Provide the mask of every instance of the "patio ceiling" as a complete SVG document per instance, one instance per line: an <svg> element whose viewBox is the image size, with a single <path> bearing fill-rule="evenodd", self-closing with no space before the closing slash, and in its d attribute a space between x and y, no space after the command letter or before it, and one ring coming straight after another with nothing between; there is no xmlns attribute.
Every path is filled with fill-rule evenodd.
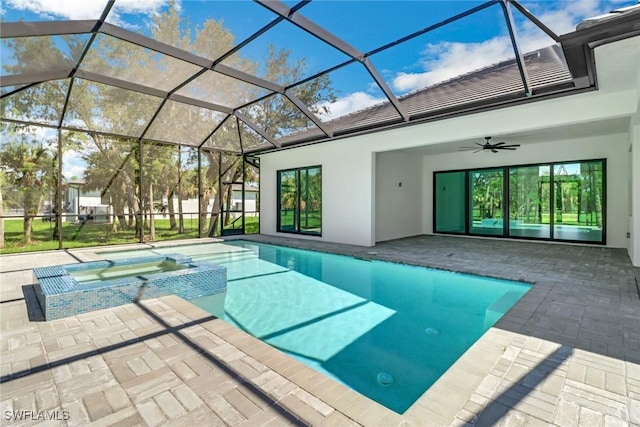
<svg viewBox="0 0 640 427"><path fill-rule="evenodd" d="M327 29L332 26L321 9L334 2L301 2L291 5L276 1L237 2L242 14L250 17L247 34L234 40L227 30L218 32L232 41L200 40L197 34L147 32L110 21L116 1L110 0L96 19L66 21L0 22L3 57L0 100L2 107L0 121L196 147L243 154L303 143L328 140L364 131L418 122L452 113L530 99L592 86L594 81L584 78L590 63L578 55L567 55L575 64L566 62L564 40L515 0L494 0L483 2L461 2L453 16L424 17L424 26L375 46L348 42L347 32ZM482 22L509 39L510 49L500 60L489 64L478 63L478 68L410 91L399 89L388 76L387 64L403 50L418 51L431 43L455 39L455 32L464 33L464 26ZM355 110L340 109L341 84L350 79L366 83L377 98ZM528 51L517 30L525 24L539 33L548 43ZM286 46L277 46L278 40L300 38L309 48L302 52L294 52ZM277 64L277 55L265 60L264 45L289 52L283 64ZM212 1L211 18L222 26L227 17L218 13ZM349 7L367 7L365 2L353 2ZM354 15L352 25L362 25Z"/></svg>

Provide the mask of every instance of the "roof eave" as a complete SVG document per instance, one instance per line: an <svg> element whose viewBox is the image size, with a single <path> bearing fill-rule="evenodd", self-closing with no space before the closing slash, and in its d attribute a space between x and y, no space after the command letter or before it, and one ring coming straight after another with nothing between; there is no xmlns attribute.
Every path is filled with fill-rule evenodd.
<svg viewBox="0 0 640 427"><path fill-rule="evenodd" d="M597 87L597 82L593 54L593 49L598 46L628 38L640 35L640 8L597 22L592 25L561 36L560 42L576 88Z"/></svg>

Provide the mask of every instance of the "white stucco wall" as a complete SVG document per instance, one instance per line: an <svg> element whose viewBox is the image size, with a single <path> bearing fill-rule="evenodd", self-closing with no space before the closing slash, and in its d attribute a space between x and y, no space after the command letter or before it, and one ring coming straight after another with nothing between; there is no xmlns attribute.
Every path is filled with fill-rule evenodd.
<svg viewBox="0 0 640 427"><path fill-rule="evenodd" d="M629 146L632 152L628 153L631 157L630 165L631 169L629 172L631 189L630 194L630 201L631 207L629 217L629 231L630 237L628 240L628 252L634 266L640 267L640 111L635 114L630 124L629 133Z"/></svg>
<svg viewBox="0 0 640 427"><path fill-rule="evenodd" d="M376 242L422 234L422 199L425 192L422 186L422 162L420 157L407 152L386 152L376 154L375 197L375 238Z"/></svg>
<svg viewBox="0 0 640 427"><path fill-rule="evenodd" d="M629 146L631 151L629 154L631 158L630 165L630 180L631 184L630 193L631 195L630 200L629 227L630 238L628 244L628 251L631 259L634 266L640 267L640 66L636 72L638 102L636 112L631 119L629 129ZM640 55L637 51L635 55Z"/></svg>
<svg viewBox="0 0 640 427"><path fill-rule="evenodd" d="M487 152L473 153L469 152L453 153L424 157L423 177L427 195L424 199L424 234L433 233L433 197L432 188L434 171L454 170L464 168L477 168L558 161L584 160L605 158L607 162L606 167L607 193L607 219L606 230L608 246L622 248L627 247L627 219L629 210L628 193L629 180L628 141L626 133L612 135L548 142L521 146L515 151L508 152L504 151L496 154Z"/></svg>
<svg viewBox="0 0 640 427"><path fill-rule="evenodd" d="M322 237L289 234L285 235L311 239L368 246L373 245L373 220L372 216L373 188L374 155L359 144L348 144L344 145L340 142L327 143L262 155L260 162L260 229L262 234L276 234L277 214L277 170L318 165L322 166Z"/></svg>
<svg viewBox="0 0 640 427"><path fill-rule="evenodd" d="M401 159L387 153L401 149L467 139L481 140L486 135L499 135L511 132L544 130L554 124L570 123L576 126L600 119L629 116L636 108L636 94L628 91L615 94L593 92L514 107L413 126L261 155L261 233L276 234L276 170L322 164L323 172L323 233L321 237L296 236L334 242L369 246L378 241L420 233L411 231L410 221L403 228L390 226L386 219L389 214L385 198L391 197L385 185L394 181L393 172L400 167ZM513 152L500 153L500 157L486 157L456 152L443 155L438 170L554 161L608 158L608 217L607 238L610 246L627 247L628 201L628 169L628 137L626 131L611 139L601 137L527 145ZM420 213L422 218L421 231L427 233L431 232L431 180L424 177L421 186L415 186L414 198L419 201L427 191ZM623 217L618 208L611 204L617 194L624 202ZM383 159L376 166L376 155ZM387 172L384 165L394 166ZM423 173L428 174L428 168L425 164ZM464 154L469 162L461 162Z"/></svg>

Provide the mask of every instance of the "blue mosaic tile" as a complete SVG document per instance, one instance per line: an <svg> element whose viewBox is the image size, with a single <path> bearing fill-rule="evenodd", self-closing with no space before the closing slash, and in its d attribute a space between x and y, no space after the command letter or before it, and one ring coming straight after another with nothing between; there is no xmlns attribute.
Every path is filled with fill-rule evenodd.
<svg viewBox="0 0 640 427"><path fill-rule="evenodd" d="M33 269L33 274L36 279L44 278L49 277L55 277L65 275L64 266L55 266L51 267L41 267Z"/></svg>
<svg viewBox="0 0 640 427"><path fill-rule="evenodd" d="M131 303L139 299L155 298L172 294L188 299L226 292L227 287L226 268L210 262L192 262L191 257L174 254L170 254L111 261L101 261L60 266L55 269L38 269L38 275L36 289L36 296L45 314L45 320L53 320L87 312ZM179 270L147 274L131 277L85 283L80 283L67 273L107 268L113 266L122 266L149 263L149 262L167 261L189 267Z"/></svg>

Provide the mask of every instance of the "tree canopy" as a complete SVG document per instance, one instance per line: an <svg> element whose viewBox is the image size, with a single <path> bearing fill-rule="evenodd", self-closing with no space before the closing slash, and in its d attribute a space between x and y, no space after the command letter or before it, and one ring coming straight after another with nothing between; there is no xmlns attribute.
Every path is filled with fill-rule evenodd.
<svg viewBox="0 0 640 427"><path fill-rule="evenodd" d="M175 195L180 201L198 189L196 178L200 177L202 218L201 229L209 235L217 234L222 201L216 194L228 190L229 183L241 176L241 158L225 155L222 164L217 149L240 154L245 149L266 144L264 138L247 124L228 113L109 85L90 79L93 73L231 108L247 105L239 111L274 139L314 125L286 96L278 94L269 95L265 89L105 34L96 35L90 50L82 56L89 35L15 38L8 41L16 60L2 65L8 74L31 73L42 70L43 64L64 68L77 66L83 73L65 79L49 81L34 85L2 99L1 104L7 118L75 128L85 132L62 132L63 168L76 171L60 177L63 185L72 178L83 183L82 191L96 191L112 208L112 232L134 228L142 233L142 217L165 208L162 200L171 198L171 212ZM181 16L177 7L170 7L164 11L151 17L150 32L154 39L206 58L217 58L234 48L235 37L223 23L210 18L196 27ZM277 84L299 80L306 68L305 59L291 61L289 51L270 46L261 61L245 58L237 52L225 59L225 65L247 73L265 69L266 79ZM320 105L336 99L329 78L325 75L293 88L293 93L314 113L320 112ZM174 146L162 146L154 141L201 148L203 169L198 174L194 151L187 162ZM3 162L3 171L8 182L18 179L16 170L29 166L26 162L11 169ZM17 156L3 147L4 156L18 162L30 156ZM51 169L41 169L42 179L57 179ZM145 222L150 238L154 239L153 218L151 214L149 225ZM35 206L28 215L37 215L39 207Z"/></svg>

